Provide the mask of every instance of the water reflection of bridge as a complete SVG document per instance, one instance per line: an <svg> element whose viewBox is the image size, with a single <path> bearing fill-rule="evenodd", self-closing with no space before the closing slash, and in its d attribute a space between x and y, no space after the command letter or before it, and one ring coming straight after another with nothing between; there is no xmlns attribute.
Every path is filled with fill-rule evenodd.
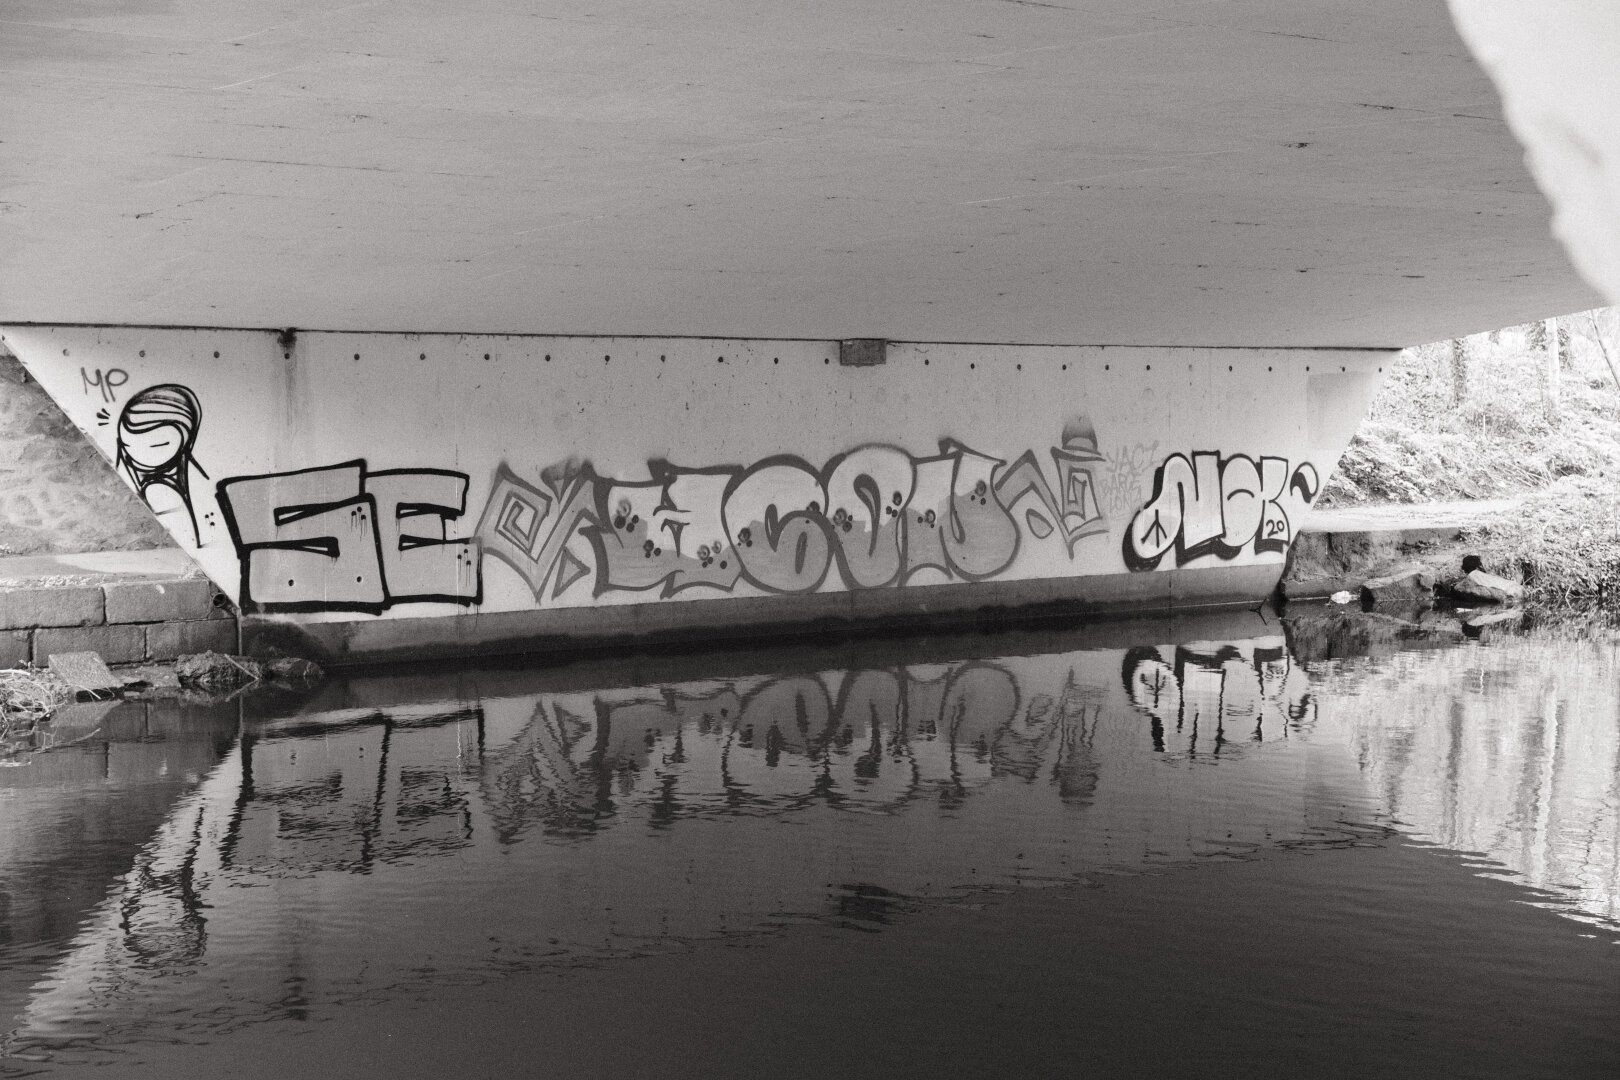
<svg viewBox="0 0 1620 1080"><path fill-rule="evenodd" d="M814 917L877 923L915 896L951 894L976 885L1052 881L1343 838L1346 821L1374 821L1382 805L1427 839L1487 855L1502 871L1546 888L1554 906L1615 924L1620 844L1614 648L1593 647L1564 669L1558 646L1530 642L1300 663L1278 637L1250 635L1155 646L919 653L884 645L772 666L737 660L724 670L644 658L614 681L600 667L371 678L336 684L292 714L251 719L212 773L182 797L31 996L18 1038L51 1045L137 1030L158 1005L183 1011L206 1000L221 1025L292 1014L311 1003L392 986L430 961L436 978L642 951Z"/></svg>
<svg viewBox="0 0 1620 1080"><path fill-rule="evenodd" d="M1106 747L1116 744L1195 758L1243 753L1244 745L1285 738L1309 713L1302 682L1289 690L1287 652L1277 640L980 659L779 675L746 675L614 688L481 696L473 700L306 713L257 727L244 741L244 788L226 864L364 868L374 862L476 843L480 826L503 844L534 828L553 836L580 836L638 820L658 828L701 816L788 813L818 805L845 811L891 812L918 801L953 807L998 779L1043 786L1063 804L1089 805L1110 765ZM1116 754L1115 768L1135 755Z"/></svg>

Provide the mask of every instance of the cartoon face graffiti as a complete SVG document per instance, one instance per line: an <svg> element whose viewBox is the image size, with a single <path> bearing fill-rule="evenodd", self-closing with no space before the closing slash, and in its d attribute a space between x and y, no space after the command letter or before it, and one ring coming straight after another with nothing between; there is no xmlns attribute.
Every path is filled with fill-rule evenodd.
<svg viewBox="0 0 1620 1080"><path fill-rule="evenodd" d="M200 424L200 404L191 389L177 384L158 384L141 390L128 399L118 421L116 465L127 476L147 505L158 515L184 513L189 524L193 543L200 544L190 493L190 470L195 469L206 478L207 474L193 459L192 451Z"/></svg>

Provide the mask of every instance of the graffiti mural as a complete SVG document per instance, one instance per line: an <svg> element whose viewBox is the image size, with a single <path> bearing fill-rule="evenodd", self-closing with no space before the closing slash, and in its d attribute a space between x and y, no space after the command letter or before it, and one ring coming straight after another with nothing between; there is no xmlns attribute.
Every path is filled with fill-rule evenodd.
<svg viewBox="0 0 1620 1080"><path fill-rule="evenodd" d="M268 612L351 611L377 614L397 603L416 602L480 603L482 596L480 542L475 538L448 538L444 524L463 515L469 479L465 474L433 469L370 470L361 459L327 467L229 479L218 484L218 501L242 565L240 600L243 610Z"/></svg>
<svg viewBox="0 0 1620 1080"><path fill-rule="evenodd" d="M193 471L207 479L207 474L191 455L201 422L201 407L194 392L180 384L158 384L137 392L127 400L117 422L115 463L150 509L159 516L184 514L193 546L201 545L191 493L191 475ZM115 370L104 377L98 369L96 384L110 398Z"/></svg>
<svg viewBox="0 0 1620 1080"><path fill-rule="evenodd" d="M1209 555L1230 561L1251 546L1254 553L1286 552L1293 538L1294 525L1285 502L1300 518L1321 489L1315 467L1305 461L1291 471L1288 459L1277 457L1254 458L1201 451L1188 456L1175 454L1164 460L1155 474L1150 500L1137 511L1123 537L1123 559L1131 571L1157 570L1166 554L1174 549L1176 566Z"/></svg>
<svg viewBox="0 0 1620 1080"><path fill-rule="evenodd" d="M1078 415L1063 426L1060 443L1007 459L947 437L926 455L883 442L858 446L819 463L783 453L749 463L688 467L655 458L642 477L602 476L589 460L568 459L526 476L504 462L496 467L475 526L460 536L449 531L468 508L468 474L432 468L373 470L363 460L279 473L233 477L217 484L219 508L241 563L240 602L249 612L384 612L399 604L436 602L470 606L484 603L483 556L490 555L517 573L520 604L570 606L616 594L664 600L697 588L700 595L787 595L985 581L1006 574L1027 550L1035 555L1015 572L1018 577L1058 576L1081 555L1081 541L1110 534L1109 507L1145 485L1135 473L1149 447L1107 458L1089 421ZM1201 558L1285 552L1320 483L1311 464L1200 451L1166 457L1152 476L1151 496L1123 528L1123 567L1140 572ZM121 426L118 462L145 494L163 489L191 514L187 479L200 411L184 387L158 385L131 397ZM1109 572L1115 565L1090 565L1085 572Z"/></svg>
<svg viewBox="0 0 1620 1080"><path fill-rule="evenodd" d="M819 469L797 456L773 456L746 466L683 468L664 461L648 462L648 481L623 481L598 476L589 463L569 463L547 470L532 484L504 464L498 469L476 533L485 551L514 568L540 602L555 600L582 578L591 577L594 597L613 591L655 591L664 598L698 585L730 593L741 581L767 594L808 593L830 581L850 590L903 586L926 570L942 581L980 581L1003 572L1016 557L1026 532L1039 541L1058 535L1071 559L1079 539L1107 532L1091 469L1101 460L1089 422L1077 419L1065 429L1063 445L1052 449L1058 483L1056 489L1032 450L1010 463L946 438L936 454L920 457L893 445L869 444L834 457Z"/></svg>

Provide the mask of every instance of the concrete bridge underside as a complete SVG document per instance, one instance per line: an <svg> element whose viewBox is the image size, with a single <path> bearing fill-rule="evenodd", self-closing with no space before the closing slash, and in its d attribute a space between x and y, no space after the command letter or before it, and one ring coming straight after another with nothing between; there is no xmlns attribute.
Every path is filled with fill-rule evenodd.
<svg viewBox="0 0 1620 1080"><path fill-rule="evenodd" d="M1069 0L829 0L823 3L621 0L216 3L212 0L16 1L0 20L0 321L387 330L839 338L1085 344L1398 347L1598 304L1548 232L1549 206L1527 172L1495 89L1460 39L1443 0Z"/></svg>
<svg viewBox="0 0 1620 1080"><path fill-rule="evenodd" d="M1593 306L1620 293L1620 14L1599 0L1522 5L1476 0L1441 0L1075 0L906 0L812 4L614 0L215 3L211 0L17 1L0 22L0 336L242 611L249 640L342 661L699 632L755 634L767 626L954 614L1036 604L1069 612L1232 602L1265 594L1396 347Z"/></svg>

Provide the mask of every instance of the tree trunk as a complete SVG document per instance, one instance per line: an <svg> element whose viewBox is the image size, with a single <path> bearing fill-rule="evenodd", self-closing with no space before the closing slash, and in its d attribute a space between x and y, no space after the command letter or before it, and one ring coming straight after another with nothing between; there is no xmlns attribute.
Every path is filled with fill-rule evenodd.
<svg viewBox="0 0 1620 1080"><path fill-rule="evenodd" d="M1549 319L1545 321L1543 362L1544 366L1544 384L1546 397L1550 406L1557 406L1560 394L1561 369L1560 358L1560 339L1561 335L1556 319Z"/></svg>
<svg viewBox="0 0 1620 1080"><path fill-rule="evenodd" d="M1466 383L1468 352L1466 339L1459 338L1451 341L1450 372L1452 401L1454 405L1462 403L1466 396Z"/></svg>

